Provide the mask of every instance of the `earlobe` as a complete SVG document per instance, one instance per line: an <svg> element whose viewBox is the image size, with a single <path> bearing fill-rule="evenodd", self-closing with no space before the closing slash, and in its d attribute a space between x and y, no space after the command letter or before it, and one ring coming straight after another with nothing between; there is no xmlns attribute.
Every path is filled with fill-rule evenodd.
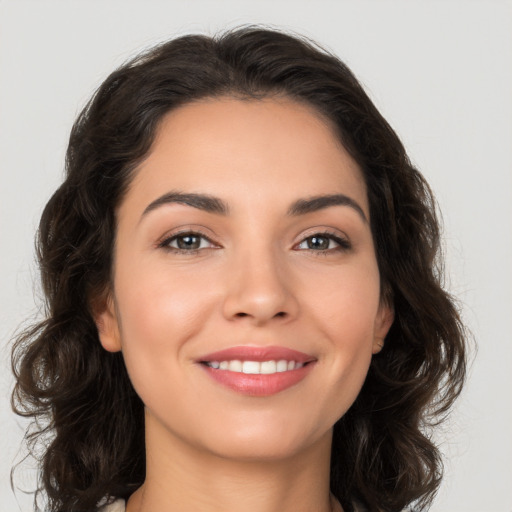
<svg viewBox="0 0 512 512"><path fill-rule="evenodd" d="M394 320L394 309L391 305L382 304L377 315L375 323L374 335L374 339L372 349L372 354L376 354L380 352L383 348L385 343L385 339L388 332Z"/></svg>
<svg viewBox="0 0 512 512"><path fill-rule="evenodd" d="M121 350L121 343L119 327L115 305L112 295L109 293L107 298L102 301L102 305L98 307L95 307L94 318L97 328L100 342L104 349L110 352L117 352Z"/></svg>
<svg viewBox="0 0 512 512"><path fill-rule="evenodd" d="M380 352L384 346L384 339L375 337L374 340L372 348L372 354L374 355Z"/></svg>

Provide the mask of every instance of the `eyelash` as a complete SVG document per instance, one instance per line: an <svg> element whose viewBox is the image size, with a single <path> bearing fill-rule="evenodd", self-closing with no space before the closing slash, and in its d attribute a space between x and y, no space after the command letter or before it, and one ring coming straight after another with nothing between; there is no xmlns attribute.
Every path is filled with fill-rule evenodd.
<svg viewBox="0 0 512 512"><path fill-rule="evenodd" d="M196 249L181 249L177 247L171 247L170 244L171 242L183 237L187 236L200 238L207 241L209 244L216 245L209 237L198 231L187 230L175 233L158 243L158 247L166 250L173 253L180 254L185 254L190 255L195 254L204 249L200 247ZM208 247L205 249L209 249L212 247Z"/></svg>
<svg viewBox="0 0 512 512"><path fill-rule="evenodd" d="M173 253L191 255L196 254L200 251L206 249L210 249L213 247L207 247L191 249L181 249L177 247L171 247L170 244L180 238L185 236L200 238L215 246L216 244L207 236L203 232L187 230L181 232L175 233L158 243L156 247L161 248ZM352 246L349 240L331 232L326 231L324 232L316 232L306 237L298 244L295 247L299 246L313 238L325 238L330 241L334 241L338 246L334 248L317 250L309 248L304 250L306 250L318 256L326 256L335 252L344 252L350 250Z"/></svg>
<svg viewBox="0 0 512 512"><path fill-rule="evenodd" d="M329 254L349 251L352 247L352 246L349 240L337 234L327 231L321 232L316 232L306 237L297 245L301 245L305 243L309 240L313 238L324 238L329 241L334 241L338 246L330 249L323 249L317 250L309 248L305 249L317 256L328 256Z"/></svg>

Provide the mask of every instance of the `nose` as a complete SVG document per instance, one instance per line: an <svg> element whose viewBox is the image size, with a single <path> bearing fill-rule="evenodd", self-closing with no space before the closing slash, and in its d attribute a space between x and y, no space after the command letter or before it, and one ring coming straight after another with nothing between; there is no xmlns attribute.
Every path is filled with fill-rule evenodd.
<svg viewBox="0 0 512 512"><path fill-rule="evenodd" d="M289 270L284 262L267 250L264 255L262 252L248 254L245 252L237 257L237 261L231 262L228 269L227 290L223 306L224 316L229 320L239 320L243 319L256 325L262 325L270 321L288 321L296 316L299 308L296 296L293 292L293 284Z"/></svg>

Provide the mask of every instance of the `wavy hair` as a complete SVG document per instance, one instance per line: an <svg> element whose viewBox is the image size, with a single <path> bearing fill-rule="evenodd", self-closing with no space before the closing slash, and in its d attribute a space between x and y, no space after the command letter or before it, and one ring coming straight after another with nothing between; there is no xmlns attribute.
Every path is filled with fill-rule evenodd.
<svg viewBox="0 0 512 512"><path fill-rule="evenodd" d="M107 78L74 122L66 157L66 179L44 208L38 232L37 250L46 307L45 319L18 335L13 348L12 361L16 382L11 402L16 413L33 418L37 427L27 432L29 448L43 443L36 507L40 493L46 496L48 512L90 511L105 496L126 498L145 481L143 405L130 382L120 353L108 353L101 347L92 314L93 304L104 296L111 283L112 256L116 230L116 211L139 164L147 155L162 117L176 107L198 99L228 96L254 100L279 95L306 104L331 121L340 140L362 169L369 199L371 223L382 286L382 299L394 306L395 318L382 351L373 358L365 383L352 408L334 425L330 488L347 512L359 501L371 511L394 512L412 504L419 510L427 510L438 488L442 474L441 456L429 435L430 427L442 421L460 391L466 374L465 333L454 301L443 288L440 252L440 231L433 194L422 175L413 167L397 135L385 121L347 66L332 54L301 37L259 27L243 27L214 36L188 35L163 43L127 62Z"/></svg>

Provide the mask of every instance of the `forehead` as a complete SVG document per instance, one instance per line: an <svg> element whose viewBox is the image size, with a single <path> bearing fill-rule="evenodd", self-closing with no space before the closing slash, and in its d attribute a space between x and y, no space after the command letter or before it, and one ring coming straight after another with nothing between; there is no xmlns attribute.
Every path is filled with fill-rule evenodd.
<svg viewBox="0 0 512 512"><path fill-rule="evenodd" d="M159 124L153 144L147 157L137 170L126 199L136 194L145 203L171 189L192 192L206 192L223 198L229 202L246 201L265 201L266 206L293 200L300 197L334 193L350 194L359 202L368 215L368 209L365 184L359 167L342 145L331 123L311 107L285 98L269 98L261 100L226 98L202 100L187 104L168 113Z"/></svg>

